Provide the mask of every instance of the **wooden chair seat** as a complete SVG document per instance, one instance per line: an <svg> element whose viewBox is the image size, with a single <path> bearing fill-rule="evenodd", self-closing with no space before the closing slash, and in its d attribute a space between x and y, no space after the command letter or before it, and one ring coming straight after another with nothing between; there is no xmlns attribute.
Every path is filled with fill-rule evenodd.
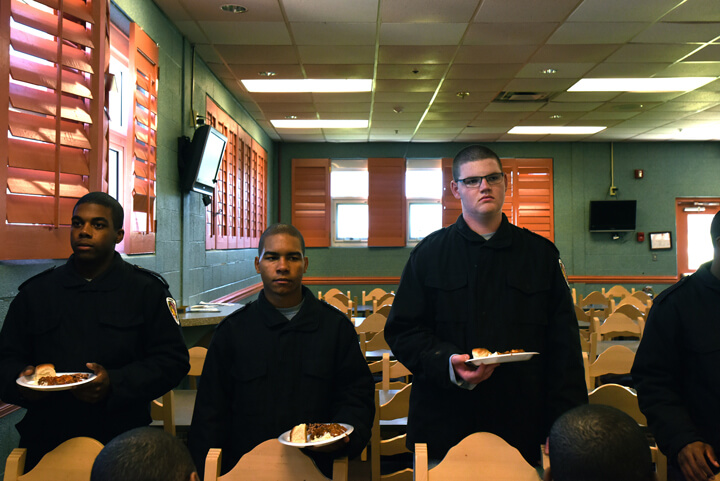
<svg viewBox="0 0 720 481"><path fill-rule="evenodd" d="M15 448L8 457L5 466L4 481L89 481L94 460L103 448L103 444L94 439L86 437L78 437L67 440L45 455L32 470L24 474L24 469L27 450L23 448Z"/></svg>

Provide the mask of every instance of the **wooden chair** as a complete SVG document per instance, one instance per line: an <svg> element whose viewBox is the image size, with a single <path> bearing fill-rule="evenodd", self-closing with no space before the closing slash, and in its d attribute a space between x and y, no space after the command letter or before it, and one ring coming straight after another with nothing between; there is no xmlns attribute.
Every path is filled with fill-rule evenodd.
<svg viewBox="0 0 720 481"><path fill-rule="evenodd" d="M649 305L644 303L636 297L629 296L617 303L613 300L610 301L610 312L614 312L618 308L624 305L629 304L634 306L638 308L642 312L646 315L653 301L649 301Z"/></svg>
<svg viewBox="0 0 720 481"><path fill-rule="evenodd" d="M381 307L380 307L373 312L376 314L382 315L387 318L389 315L392 306L390 305L385 305Z"/></svg>
<svg viewBox="0 0 720 481"><path fill-rule="evenodd" d="M592 291L579 302L577 304L584 310L589 311L589 317L600 317L604 319L607 315L610 301L599 291Z"/></svg>
<svg viewBox="0 0 720 481"><path fill-rule="evenodd" d="M377 312L381 307L387 306L391 306L394 301L395 295L390 293L383 296L378 299L373 299L373 312Z"/></svg>
<svg viewBox="0 0 720 481"><path fill-rule="evenodd" d="M626 303L615 308L610 314L615 313L621 313L634 320L638 320L642 319L643 323L644 323L646 316L646 312L634 305L629 303Z"/></svg>
<svg viewBox="0 0 720 481"><path fill-rule="evenodd" d="M644 321L634 321L624 314L615 312L609 315L605 321L601 322L597 317L593 318L589 342L590 342L590 360L594 360L599 352L598 345L600 341L612 339L618 337L632 337L641 338L644 327Z"/></svg>
<svg viewBox="0 0 720 481"><path fill-rule="evenodd" d="M379 389L375 391L375 415L371 437L371 481L413 481L413 471L410 467L387 475L381 475L381 456L390 456L410 452L406 445L406 433L399 434L388 439L383 439L381 433L381 426L406 426L409 407L409 401L412 384L409 384L381 405Z"/></svg>
<svg viewBox="0 0 720 481"><path fill-rule="evenodd" d="M86 437L78 437L67 440L45 455L32 470L24 474L27 449L23 448L13 449L6 462L3 481L89 481L94 460L103 448L103 444L94 439Z"/></svg>
<svg viewBox="0 0 720 481"><path fill-rule="evenodd" d="M298 480L311 481L327 481L326 477L317 468L311 458L302 453L300 449L282 444L276 439L270 439L258 445L250 452L245 454L231 470L224 475L220 476L222 449L211 448L206 458L204 481L235 481L251 479L255 481L294 481ZM348 481L348 457L334 459L333 468L333 481Z"/></svg>
<svg viewBox="0 0 720 481"><path fill-rule="evenodd" d="M344 294L339 294L332 297L327 297L323 300L327 303L335 307L346 315L350 320L354 315L355 313L352 300L348 299Z"/></svg>
<svg viewBox="0 0 720 481"><path fill-rule="evenodd" d="M318 299L321 300L333 297L337 294L343 294L341 293L343 292L336 288L331 288L323 294L322 291L318 291ZM347 297L349 297L349 291Z"/></svg>
<svg viewBox="0 0 720 481"><path fill-rule="evenodd" d="M647 422L646 418L640 410L636 393L630 388L620 385L611 383L600 386L595 389L588 394L589 403L612 406L624 412L630 416L641 426L647 426ZM656 444L650 448L656 468L657 481L667 481L667 458L658 448Z"/></svg>
<svg viewBox="0 0 720 481"><path fill-rule="evenodd" d="M158 399L152 401L151 406L151 417L154 422L150 425L162 426L165 431L174 436L176 435L175 407L174 392L171 390Z"/></svg>
<svg viewBox="0 0 720 481"><path fill-rule="evenodd" d="M197 379L201 376L208 348L200 346L196 346L189 349L190 363L190 369L188 373L188 384L190 389L197 390Z"/></svg>
<svg viewBox="0 0 720 481"><path fill-rule="evenodd" d="M360 333L359 336L361 351L366 358L368 352L377 351L390 351L390 348L385 339L384 334L384 329L374 335L370 338L368 338L368 333Z"/></svg>
<svg viewBox="0 0 720 481"><path fill-rule="evenodd" d="M398 361L396 360L391 361L389 353L383 353L381 364L382 380L378 383L376 383L376 389L380 389L384 391L397 390L402 389L409 384L409 378L412 374L408 368ZM403 377L405 381L392 381L392 379L398 379Z"/></svg>
<svg viewBox="0 0 720 481"><path fill-rule="evenodd" d="M387 292L380 288L373 288L370 292L366 294L366 291L362 290L362 305L368 305L374 300L378 299L387 294Z"/></svg>
<svg viewBox="0 0 720 481"><path fill-rule="evenodd" d="M416 444L415 451L415 481L443 481L447 480L460 481L490 480L497 481L538 481L539 477L536 469L525 460L518 450L510 445L497 435L485 432L479 432L468 436L450 450L442 461L434 468L428 470L427 444L423 443Z"/></svg>
<svg viewBox="0 0 720 481"><path fill-rule="evenodd" d="M596 386L596 379L602 375L611 374L629 374L631 370L635 354L632 350L624 346L612 346L603 352L593 362L589 358L589 354L584 352L583 359L585 370L586 383L588 391L593 390Z"/></svg>
<svg viewBox="0 0 720 481"><path fill-rule="evenodd" d="M602 288L601 291L608 300L616 298L622 299L626 297L631 295L631 292L627 290L624 286L619 285L615 285L606 291L605 288Z"/></svg>
<svg viewBox="0 0 720 481"><path fill-rule="evenodd" d="M376 333L384 330L385 325L387 320L387 316L377 313L373 313L363 319L361 323L356 325L356 332L361 333L361 332L370 333Z"/></svg>

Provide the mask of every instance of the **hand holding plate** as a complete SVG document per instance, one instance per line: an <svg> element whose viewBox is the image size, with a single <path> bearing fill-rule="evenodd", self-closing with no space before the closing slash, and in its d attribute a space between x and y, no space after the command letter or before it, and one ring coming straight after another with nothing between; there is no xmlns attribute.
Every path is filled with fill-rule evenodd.
<svg viewBox="0 0 720 481"><path fill-rule="evenodd" d="M95 363L87 363L86 366L94 372L96 376L93 380L72 390L73 395L79 400L90 403L95 403L105 398L109 391L110 384L109 375L102 365Z"/></svg>
<svg viewBox="0 0 720 481"><path fill-rule="evenodd" d="M451 362L456 375L463 379L465 381L472 384L478 384L486 380L491 376L498 364L483 364L479 366L468 365L466 361L470 359L470 354L463 354L461 355L453 355L451 358Z"/></svg>

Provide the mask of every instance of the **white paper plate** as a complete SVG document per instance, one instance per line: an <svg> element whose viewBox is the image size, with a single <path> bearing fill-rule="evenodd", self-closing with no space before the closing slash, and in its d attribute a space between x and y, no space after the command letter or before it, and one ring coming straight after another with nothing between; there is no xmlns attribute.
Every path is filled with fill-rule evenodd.
<svg viewBox="0 0 720 481"><path fill-rule="evenodd" d="M515 353L492 355L485 357L467 360L465 363L477 366L484 364L497 364L504 363L525 361L529 359L533 356L540 353L536 352L523 352L521 353Z"/></svg>
<svg viewBox="0 0 720 481"><path fill-rule="evenodd" d="M34 375L28 376L21 376L15 381L19 385L31 389L41 391L58 391L69 390L81 385L85 384L95 379L96 377L95 373L61 372L55 375L82 374L89 374L89 378L78 382L58 385L38 385L34 379Z"/></svg>
<svg viewBox="0 0 720 481"><path fill-rule="evenodd" d="M286 432L279 436L278 440L283 444L290 446L299 447L317 447L322 446L333 443L338 440L349 435L355 428L351 425L343 423L337 423L346 428L346 430L343 434L329 439L325 439L313 442L297 443L290 441L290 434L291 430L286 431Z"/></svg>

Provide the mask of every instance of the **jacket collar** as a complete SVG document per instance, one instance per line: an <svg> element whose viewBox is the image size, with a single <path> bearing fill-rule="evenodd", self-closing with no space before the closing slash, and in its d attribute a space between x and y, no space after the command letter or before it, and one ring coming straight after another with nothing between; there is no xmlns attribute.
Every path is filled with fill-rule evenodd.
<svg viewBox="0 0 720 481"><path fill-rule="evenodd" d="M315 330L319 328L319 312L317 312L321 306L318 301L307 287L303 286L303 304L300 310L291 321L288 321L285 316L278 311L267 299L264 293L264 289L260 291L257 301L263 321L268 328L286 328L294 330L307 331Z"/></svg>
<svg viewBox="0 0 720 481"><path fill-rule="evenodd" d="M712 261L703 264L699 267L695 273L704 285L711 289L715 291L720 292L720 280L712 274L710 267L711 267Z"/></svg>
<svg viewBox="0 0 720 481"><path fill-rule="evenodd" d="M108 269L93 280L88 281L79 274L76 269L74 263L74 254L70 256L66 263L61 271L61 282L65 287L74 288L86 287L91 290L104 291L111 291L120 288L123 280L122 269L124 262L119 253L115 252L112 262Z"/></svg>
<svg viewBox="0 0 720 481"><path fill-rule="evenodd" d="M468 225L461 214L458 218L455 224L460 234L470 242L484 244L490 248L503 248L509 246L512 241L512 226L503 212L501 223L498 229L487 242L484 237L472 230Z"/></svg>

